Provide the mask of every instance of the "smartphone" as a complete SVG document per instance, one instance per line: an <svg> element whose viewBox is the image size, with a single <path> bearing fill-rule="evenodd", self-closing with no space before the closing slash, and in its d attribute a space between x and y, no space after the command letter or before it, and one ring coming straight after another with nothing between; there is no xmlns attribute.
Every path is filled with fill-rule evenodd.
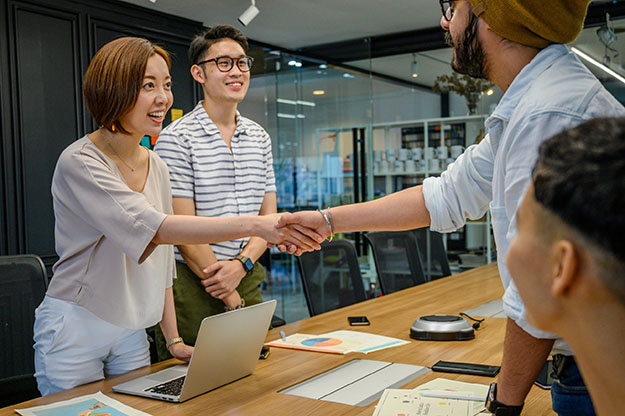
<svg viewBox="0 0 625 416"><path fill-rule="evenodd" d="M370 322L366 316L350 316L349 318L348 316L348 321L351 326L363 326L370 325Z"/></svg>
<svg viewBox="0 0 625 416"><path fill-rule="evenodd" d="M259 358L263 360L268 358L268 357L270 353L270 347L268 346L263 345L262 350L261 348L260 356Z"/></svg>
<svg viewBox="0 0 625 416"><path fill-rule="evenodd" d="M453 362L443 361L439 361L431 367L433 371L466 374L493 377L499 372L501 366L495 366L471 363Z"/></svg>

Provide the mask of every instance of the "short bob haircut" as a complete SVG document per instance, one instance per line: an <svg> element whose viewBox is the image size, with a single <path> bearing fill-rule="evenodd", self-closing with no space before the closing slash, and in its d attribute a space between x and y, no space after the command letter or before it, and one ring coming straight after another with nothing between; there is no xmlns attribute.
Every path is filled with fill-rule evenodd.
<svg viewBox="0 0 625 416"><path fill-rule="evenodd" d="M131 37L124 37L112 41L103 46L95 55L91 61L85 75L83 89L86 104L89 111L98 125L112 131L118 131L124 134L130 134L121 124L120 118L129 112L136 103L143 81L149 58L157 54L165 60L169 69L171 69L171 63L169 55L164 49L143 38Z"/></svg>

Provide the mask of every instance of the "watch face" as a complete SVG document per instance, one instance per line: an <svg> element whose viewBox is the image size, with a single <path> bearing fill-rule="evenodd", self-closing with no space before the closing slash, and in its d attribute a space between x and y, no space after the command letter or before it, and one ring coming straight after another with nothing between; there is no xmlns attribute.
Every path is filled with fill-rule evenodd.
<svg viewBox="0 0 625 416"><path fill-rule="evenodd" d="M246 259L244 262L244 264L246 271L250 272L253 268L253 264L250 259Z"/></svg>
<svg viewBox="0 0 625 416"><path fill-rule="evenodd" d="M252 270L254 266L253 262L247 257L242 255L237 255L235 258L241 262L243 266L245 271L248 272Z"/></svg>

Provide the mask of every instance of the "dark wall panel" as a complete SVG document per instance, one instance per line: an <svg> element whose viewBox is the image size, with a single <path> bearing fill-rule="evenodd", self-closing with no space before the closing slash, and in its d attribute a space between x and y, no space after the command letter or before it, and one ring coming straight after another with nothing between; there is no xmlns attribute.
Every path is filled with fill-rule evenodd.
<svg viewBox="0 0 625 416"><path fill-rule="evenodd" d="M77 15L63 15L49 12L44 9L32 10L17 8L15 14L17 70L19 75L17 88L20 134L17 139L22 159L23 188L26 238L26 251L48 258L54 256L54 219L50 187L56 160L64 148L80 136L81 107L78 102L80 81L77 36Z"/></svg>
<svg viewBox="0 0 625 416"><path fill-rule="evenodd" d="M0 0L0 131L2 135L0 148L0 255L30 253L40 255L49 268L56 259L54 244L54 219L50 186L57 159L64 148L96 127L86 109L82 97L82 79L91 58L99 47L111 40L125 35L145 37L161 45L172 54L172 76L174 80L174 106L188 112L193 108L199 96L199 90L189 75L186 53L189 44L194 35L204 28L201 23L183 19L115 0ZM168 115L166 125L172 119Z"/></svg>
<svg viewBox="0 0 625 416"><path fill-rule="evenodd" d="M170 72L173 80L173 87L174 103L172 108L182 108L185 114L192 110L197 100L196 87L189 71L189 66L187 62L187 53L189 41L165 36L163 34L141 29L129 27L123 28L117 25L102 21L93 21L93 31L95 40L96 50L108 42L122 36L141 36L146 38L152 42L161 46L170 54L172 65ZM167 114L164 126L168 125L171 121L171 115Z"/></svg>

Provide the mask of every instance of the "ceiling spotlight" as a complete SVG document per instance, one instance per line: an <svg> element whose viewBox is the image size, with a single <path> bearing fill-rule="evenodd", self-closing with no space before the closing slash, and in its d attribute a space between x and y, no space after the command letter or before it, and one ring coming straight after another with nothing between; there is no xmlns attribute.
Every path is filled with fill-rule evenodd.
<svg viewBox="0 0 625 416"><path fill-rule="evenodd" d="M315 90L311 93L313 93L313 95L324 95L325 93L325 91L323 90Z"/></svg>
<svg viewBox="0 0 625 416"><path fill-rule="evenodd" d="M251 0L251 5L242 13L238 19L240 23L244 26L246 26L259 14L259 10L255 5L255 0Z"/></svg>
<svg viewBox="0 0 625 416"><path fill-rule="evenodd" d="M413 53L413 60L411 64L411 74L412 78L417 78L418 76L418 64L416 58L416 54Z"/></svg>

